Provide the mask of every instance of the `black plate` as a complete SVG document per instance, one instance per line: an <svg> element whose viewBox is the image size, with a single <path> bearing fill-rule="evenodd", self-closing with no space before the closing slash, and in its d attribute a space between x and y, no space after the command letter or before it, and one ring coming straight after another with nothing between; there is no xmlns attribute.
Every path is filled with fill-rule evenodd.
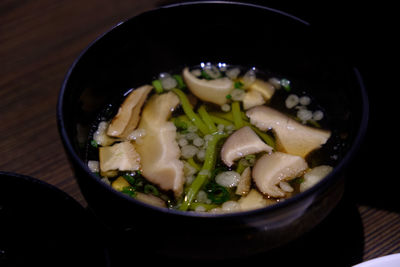
<svg viewBox="0 0 400 267"><path fill-rule="evenodd" d="M0 266L108 266L108 253L101 243L98 225L86 210L77 202L65 193L55 187L34 178L22 175L4 172L0 172Z"/></svg>

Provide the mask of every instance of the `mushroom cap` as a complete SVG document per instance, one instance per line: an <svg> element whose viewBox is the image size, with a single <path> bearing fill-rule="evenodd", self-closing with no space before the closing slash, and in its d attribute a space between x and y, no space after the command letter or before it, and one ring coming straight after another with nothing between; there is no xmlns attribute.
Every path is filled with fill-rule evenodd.
<svg viewBox="0 0 400 267"><path fill-rule="evenodd" d="M255 90L251 90L247 92L246 92L244 97L243 100L243 108L246 110L256 106L265 104L266 100L265 102L263 95L259 92Z"/></svg>
<svg viewBox="0 0 400 267"><path fill-rule="evenodd" d="M153 87L149 85L144 85L132 91L124 101L120 107L117 114L112 120L108 128L107 133L110 136L116 137L125 138L136 128L139 122L141 109L149 93Z"/></svg>
<svg viewBox="0 0 400 267"><path fill-rule="evenodd" d="M226 77L222 78L219 78L212 80L199 79L191 73L187 67L183 71L182 75L186 84L192 93L200 99L206 101L220 105L227 103L227 99L226 97L234 87L234 84L232 80Z"/></svg>
<svg viewBox="0 0 400 267"><path fill-rule="evenodd" d="M273 149L262 141L254 131L248 126L244 126L238 130L228 137L223 146L221 150L221 158L224 163L229 167L233 165L234 161L247 155L255 154L263 151L267 152L271 152Z"/></svg>
<svg viewBox="0 0 400 267"><path fill-rule="evenodd" d="M140 156L136 151L134 146L129 140L124 142L118 143L111 146L100 147L99 152L100 168L101 172L106 172L114 170L129 171L139 170L140 164Z"/></svg>
<svg viewBox="0 0 400 267"><path fill-rule="evenodd" d="M303 157L307 156L312 151L320 147L327 142L331 134L331 131L314 128L304 125L296 121L272 108L265 106L257 106L247 111L246 115L250 118L250 122L261 130L268 130L272 129L276 138L277 150L291 154Z"/></svg>
<svg viewBox="0 0 400 267"><path fill-rule="evenodd" d="M275 92L275 87L271 84L261 79L256 79L255 81L248 86L247 90L251 91L255 91L259 92L266 101L270 100Z"/></svg>
<svg viewBox="0 0 400 267"><path fill-rule="evenodd" d="M286 193L277 186L281 181L285 181L300 176L308 167L306 161L301 157L288 154L280 152L276 152L264 155L257 160L253 168L252 176L259 190L263 193L273 197L284 197Z"/></svg>
<svg viewBox="0 0 400 267"><path fill-rule="evenodd" d="M172 122L167 121L175 107L179 104L179 98L172 92L159 95L153 95L143 108L142 117L138 128L145 129L146 135L142 137L140 142L135 145L141 158L141 168L143 176L151 182L158 185L162 190L172 190L177 197L183 192L184 177L183 168L183 163L179 160L181 153L176 138L176 128Z"/></svg>

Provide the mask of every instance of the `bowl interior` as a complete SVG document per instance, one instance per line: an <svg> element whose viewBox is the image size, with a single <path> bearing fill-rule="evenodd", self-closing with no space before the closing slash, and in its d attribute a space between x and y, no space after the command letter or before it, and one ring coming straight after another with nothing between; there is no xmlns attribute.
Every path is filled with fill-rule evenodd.
<svg viewBox="0 0 400 267"><path fill-rule="evenodd" d="M343 52L329 42L306 22L293 16L271 9L253 5L236 3L211 2L182 4L160 8L137 16L117 26L90 45L75 62L67 76L62 89L59 105L59 121L64 142L71 154L85 162L87 134L98 114L110 101L128 90L150 82L158 73L186 66L197 65L201 62L221 62L240 65L255 66L264 71L279 74L289 78L298 88L303 88L313 96L325 109L329 117L329 123L339 139L341 149L338 153L338 161L347 157L354 149L366 127L367 107L366 97L358 73L346 59Z"/></svg>

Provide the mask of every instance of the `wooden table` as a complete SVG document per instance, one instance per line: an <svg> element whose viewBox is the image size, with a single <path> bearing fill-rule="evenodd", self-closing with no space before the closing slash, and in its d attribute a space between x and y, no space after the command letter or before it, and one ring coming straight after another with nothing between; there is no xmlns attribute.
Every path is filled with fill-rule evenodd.
<svg viewBox="0 0 400 267"><path fill-rule="evenodd" d="M109 1L105 0L71 0L67 1L51 0L24 1L20 0L1 0L0 5L0 170L21 173L41 179L62 189L82 204L87 205L77 185L62 146L56 124L56 104L60 86L69 67L81 51L99 35L119 22L167 1L145 0L126 1L122 0ZM370 188L358 194L360 200L357 205L364 226L364 260L400 251L400 214L397 209L392 207L388 209L365 200ZM289 7L286 11L295 11L296 7Z"/></svg>

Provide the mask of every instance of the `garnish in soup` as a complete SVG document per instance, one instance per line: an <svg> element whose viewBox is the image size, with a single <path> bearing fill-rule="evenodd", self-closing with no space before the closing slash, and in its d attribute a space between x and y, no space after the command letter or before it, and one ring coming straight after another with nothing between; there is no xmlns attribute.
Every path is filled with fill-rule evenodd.
<svg viewBox="0 0 400 267"><path fill-rule="evenodd" d="M314 103L312 97L304 94L294 94L289 79L269 77L254 68L246 69L242 67L219 64L203 64L190 68L186 67L179 73L161 73L154 81L129 92L113 117L96 123L96 130L91 136L89 144L99 157L88 161L88 167L116 190L149 204L184 211L209 212L236 212L264 207L285 199L308 189L320 181L331 171L332 167L319 160L317 165L312 161L310 153L319 150L331 136L331 132L321 127L326 117L323 110Z"/></svg>

